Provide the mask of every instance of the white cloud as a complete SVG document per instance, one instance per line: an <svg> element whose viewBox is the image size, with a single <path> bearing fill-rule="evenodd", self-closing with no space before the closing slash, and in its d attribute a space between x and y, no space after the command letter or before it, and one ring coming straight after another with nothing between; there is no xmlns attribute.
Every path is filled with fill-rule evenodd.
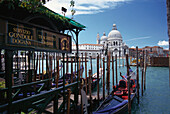
<svg viewBox="0 0 170 114"><path fill-rule="evenodd" d="M169 44L169 42L164 40L163 41L159 41L158 44L160 46L168 46Z"/></svg>
<svg viewBox="0 0 170 114"><path fill-rule="evenodd" d="M131 46L131 48L137 48L135 46Z"/></svg>
<svg viewBox="0 0 170 114"><path fill-rule="evenodd" d="M102 12L106 9L114 9L114 8L122 3L125 3L133 0L74 0L75 2L75 6L74 8L76 11L75 15L84 14L94 14ZM54 11L60 14L61 14L61 7L65 7L67 10L66 16L71 16L71 12L70 3L71 0L52 0L48 2L45 5L45 6Z"/></svg>

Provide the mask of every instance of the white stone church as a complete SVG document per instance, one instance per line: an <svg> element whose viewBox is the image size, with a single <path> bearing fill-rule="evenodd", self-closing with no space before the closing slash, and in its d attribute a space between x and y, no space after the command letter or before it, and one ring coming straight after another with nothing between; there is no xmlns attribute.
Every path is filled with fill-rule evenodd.
<svg viewBox="0 0 170 114"><path fill-rule="evenodd" d="M128 47L123 41L121 34L117 29L116 24L113 24L113 28L108 35L107 37L104 31L102 38L101 36L101 39L98 33L97 36L97 44L102 44L104 46L102 52L104 54L107 48L107 52L108 50L114 57L115 55L122 56L126 56L124 55L129 53Z"/></svg>
<svg viewBox="0 0 170 114"><path fill-rule="evenodd" d="M104 56L106 55L106 51L108 51L114 56L116 55L122 57L129 53L129 49L128 47L123 41L121 34L117 29L116 24L113 24L113 28L108 35L107 37L105 32L104 32L102 37L100 39L99 32L97 35L97 44L79 44L79 56L81 56L82 52L84 56L86 52L88 57L89 56L95 57L99 54L103 54L101 55ZM76 45L73 44L72 47L72 54L69 55L74 56L75 56L76 50Z"/></svg>

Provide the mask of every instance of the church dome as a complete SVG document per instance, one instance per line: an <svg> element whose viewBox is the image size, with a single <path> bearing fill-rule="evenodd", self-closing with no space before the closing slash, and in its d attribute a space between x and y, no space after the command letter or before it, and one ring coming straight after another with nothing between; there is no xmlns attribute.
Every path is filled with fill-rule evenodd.
<svg viewBox="0 0 170 114"><path fill-rule="evenodd" d="M107 40L107 37L104 31L102 38L101 36L101 40L103 41Z"/></svg>
<svg viewBox="0 0 170 114"><path fill-rule="evenodd" d="M116 24L113 24L113 29L112 30L108 35L108 40L118 39L122 39L121 33L117 30Z"/></svg>

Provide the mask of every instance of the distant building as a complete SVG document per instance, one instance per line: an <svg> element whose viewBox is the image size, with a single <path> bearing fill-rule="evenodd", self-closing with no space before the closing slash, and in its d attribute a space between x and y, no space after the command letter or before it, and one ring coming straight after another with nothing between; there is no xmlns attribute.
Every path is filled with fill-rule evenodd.
<svg viewBox="0 0 170 114"><path fill-rule="evenodd" d="M166 57L168 54L168 50L164 50L163 48L159 46L155 46L151 47L150 46L146 46L143 48L139 48L138 51L139 55L140 55L144 54L142 52L143 50L148 52L146 53L151 57ZM136 57L136 48L129 48L129 56L134 57Z"/></svg>
<svg viewBox="0 0 170 114"><path fill-rule="evenodd" d="M136 48L129 48L129 56L132 57L136 57L137 51L136 53ZM140 48L138 48L138 54L141 54L142 53L142 49ZM138 57L139 57L139 56L138 55Z"/></svg>
<svg viewBox="0 0 170 114"><path fill-rule="evenodd" d="M79 44L78 48L79 46L79 55L80 57L82 53L85 57L85 53L87 53L87 56L97 57L97 54L98 56L101 52L102 47L103 49L103 45L99 44ZM76 50L76 45L72 45L72 52L71 56L75 56Z"/></svg>
<svg viewBox="0 0 170 114"><path fill-rule="evenodd" d="M149 55L149 56L158 57L165 55L163 53L163 48L159 46L155 46L151 47L147 46L143 48L143 50L147 50L147 51Z"/></svg>

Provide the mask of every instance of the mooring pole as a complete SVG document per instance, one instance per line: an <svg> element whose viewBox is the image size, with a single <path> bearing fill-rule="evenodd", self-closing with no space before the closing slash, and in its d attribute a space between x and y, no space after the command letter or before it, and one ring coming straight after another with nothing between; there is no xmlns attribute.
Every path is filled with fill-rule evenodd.
<svg viewBox="0 0 170 114"><path fill-rule="evenodd" d="M118 77L117 64L117 53L115 56L116 61L115 59L116 65L116 86L118 83Z"/></svg>
<svg viewBox="0 0 170 114"><path fill-rule="evenodd" d="M86 95L87 93L87 63L86 56L87 58L87 53L85 53L85 79L86 91Z"/></svg>
<svg viewBox="0 0 170 114"><path fill-rule="evenodd" d="M112 56L112 81L114 87L114 56Z"/></svg>
<svg viewBox="0 0 170 114"><path fill-rule="evenodd" d="M66 104L65 100L66 102L65 97L65 58L64 60L65 56L65 53L62 53L63 59L63 104L64 102L63 109L63 114L65 111L65 102Z"/></svg>
<svg viewBox="0 0 170 114"><path fill-rule="evenodd" d="M137 93L138 105L139 103L139 71L138 64L139 66L138 59L138 46L136 46L136 59L137 71Z"/></svg>
<svg viewBox="0 0 170 114"><path fill-rule="evenodd" d="M143 95L143 82L144 70L144 51L143 49L143 53L142 57L143 55L142 59L143 63L142 64L142 79L141 82L142 80L141 85L142 97Z"/></svg>
<svg viewBox="0 0 170 114"><path fill-rule="evenodd" d="M106 85L107 89L107 93L109 96L109 56L107 51L107 78L106 76L107 80L107 87Z"/></svg>
<svg viewBox="0 0 170 114"><path fill-rule="evenodd" d="M73 83L73 59L71 57L71 83Z"/></svg>
<svg viewBox="0 0 170 114"><path fill-rule="evenodd" d="M41 71L40 66L40 64L41 52L39 54L39 81L41 76L40 74L40 69Z"/></svg>
<svg viewBox="0 0 170 114"><path fill-rule="evenodd" d="M105 98L105 57L103 57L103 101Z"/></svg>
<svg viewBox="0 0 170 114"><path fill-rule="evenodd" d="M90 60L91 66L91 72L93 75L93 71L92 62L92 56L90 56Z"/></svg>
<svg viewBox="0 0 170 114"><path fill-rule="evenodd" d="M68 62L68 54L66 54L67 61L66 64L66 75L68 72L69 67Z"/></svg>
<svg viewBox="0 0 170 114"><path fill-rule="evenodd" d="M146 74L147 62L147 50L145 50L144 61L144 90L146 90Z"/></svg>
<svg viewBox="0 0 170 114"><path fill-rule="evenodd" d="M131 95L130 90L130 82L129 69L129 65L128 58L128 54L126 54L126 62L127 68L127 72L128 86L128 114L131 114L131 100L130 95L131 97L130 93Z"/></svg>
<svg viewBox="0 0 170 114"><path fill-rule="evenodd" d="M42 53L42 80L44 80L44 74L45 76L44 71L44 53Z"/></svg>
<svg viewBox="0 0 170 114"><path fill-rule="evenodd" d="M55 67L56 63L55 54L57 53L53 53L53 59L52 59L54 62L54 78L56 75L56 65Z"/></svg>
<svg viewBox="0 0 170 114"><path fill-rule="evenodd" d="M58 85L59 75L59 58L60 57L56 56L57 63L56 68L57 66L57 75L56 82L56 86L58 89Z"/></svg>
<svg viewBox="0 0 170 114"><path fill-rule="evenodd" d="M81 61L82 64L82 68L83 66L83 53L81 53L82 55L82 63ZM81 79L83 75L83 72L81 72Z"/></svg>
<svg viewBox="0 0 170 114"><path fill-rule="evenodd" d="M34 83L36 80L36 76L35 72L36 68L36 62L35 61L36 57L36 53L34 51ZM36 86L34 86L34 89L36 89Z"/></svg>
<svg viewBox="0 0 170 114"><path fill-rule="evenodd" d="M8 108L8 114L13 114L12 105L12 78L13 64L13 51L11 50L7 50L6 48L5 53L5 87L9 89L7 89L7 94Z"/></svg>
<svg viewBox="0 0 170 114"><path fill-rule="evenodd" d="M89 91L90 103L90 112L92 112L92 102L91 89L91 70L89 70L89 77L88 81Z"/></svg>
<svg viewBox="0 0 170 114"><path fill-rule="evenodd" d="M68 93L67 102L67 114L70 114L70 99L71 93L71 89L68 89Z"/></svg>
<svg viewBox="0 0 170 114"><path fill-rule="evenodd" d="M99 98L100 100L99 96L100 98L99 93L99 54L97 57L97 93L98 105L99 107Z"/></svg>
<svg viewBox="0 0 170 114"><path fill-rule="evenodd" d="M168 0L166 0L167 16L167 26L168 24L167 28L168 26L168 30L169 44L169 56L168 54L169 62L169 88L170 86L170 1Z"/></svg>

